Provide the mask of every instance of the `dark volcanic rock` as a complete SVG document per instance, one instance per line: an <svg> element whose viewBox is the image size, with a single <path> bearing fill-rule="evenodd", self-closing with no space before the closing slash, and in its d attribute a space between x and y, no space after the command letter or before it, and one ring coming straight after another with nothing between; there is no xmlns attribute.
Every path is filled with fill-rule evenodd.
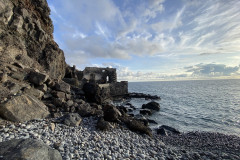
<svg viewBox="0 0 240 160"><path fill-rule="evenodd" d="M88 103L82 103L84 104L80 104L77 108L77 112L81 115L80 116L84 117L93 116L95 113L96 109L91 107Z"/></svg>
<svg viewBox="0 0 240 160"><path fill-rule="evenodd" d="M169 136L168 135L167 131L163 128L159 128L158 130L157 128L157 134L165 136Z"/></svg>
<svg viewBox="0 0 240 160"><path fill-rule="evenodd" d="M111 126L110 123L106 121L102 118L100 118L97 123L96 128L103 131L108 130L112 127Z"/></svg>
<svg viewBox="0 0 240 160"><path fill-rule="evenodd" d="M137 132L149 135L149 136L153 136L152 135L151 129L144 124L145 123L140 120L132 119L127 121L126 120L126 124L129 129L135 132Z"/></svg>
<svg viewBox="0 0 240 160"><path fill-rule="evenodd" d="M129 93L124 96L127 98L145 98L147 101L148 99L155 100L160 100L160 97L156 95L153 95L141 93L137 93L133 92L134 93Z"/></svg>
<svg viewBox="0 0 240 160"><path fill-rule="evenodd" d="M47 145L42 142L36 140L30 139L13 139L13 140L2 142L0 144L0 150L1 160L46 160L62 160L62 158L60 154L57 150L51 148Z"/></svg>
<svg viewBox="0 0 240 160"><path fill-rule="evenodd" d="M79 126L82 120L81 116L77 113L70 113L66 115L63 117L63 122L65 125L72 126L72 127Z"/></svg>
<svg viewBox="0 0 240 160"><path fill-rule="evenodd" d="M115 106L108 104L103 106L104 115L104 119L107 121L113 122L117 122L119 120L119 116L120 118L122 114L121 113Z"/></svg>
<svg viewBox="0 0 240 160"><path fill-rule="evenodd" d="M83 86L83 90L85 94L85 96L88 102L96 103L98 104L102 104L108 101L111 97L109 91L109 90L102 88L100 88L98 84L93 82L89 83L85 83Z"/></svg>
<svg viewBox="0 0 240 160"><path fill-rule="evenodd" d="M100 104L102 103L101 92L101 88L95 83L86 83L83 87L83 91L85 92L85 96L88 102L94 102Z"/></svg>
<svg viewBox="0 0 240 160"><path fill-rule="evenodd" d="M158 124L156 121L151 119L147 119L149 123L156 124Z"/></svg>
<svg viewBox="0 0 240 160"><path fill-rule="evenodd" d="M128 109L126 107L122 106L117 106L117 109L122 113L127 113L128 111Z"/></svg>
<svg viewBox="0 0 240 160"><path fill-rule="evenodd" d="M149 109L141 109L140 112L140 114L147 115L152 115L152 111Z"/></svg>
<svg viewBox="0 0 240 160"><path fill-rule="evenodd" d="M143 104L142 107L144 109L150 109L155 111L159 111L160 109L160 105L156 102L153 101L146 104Z"/></svg>
<svg viewBox="0 0 240 160"><path fill-rule="evenodd" d="M164 125L160 126L157 130L157 134L165 135L172 134L180 134L180 131L179 131L172 127Z"/></svg>

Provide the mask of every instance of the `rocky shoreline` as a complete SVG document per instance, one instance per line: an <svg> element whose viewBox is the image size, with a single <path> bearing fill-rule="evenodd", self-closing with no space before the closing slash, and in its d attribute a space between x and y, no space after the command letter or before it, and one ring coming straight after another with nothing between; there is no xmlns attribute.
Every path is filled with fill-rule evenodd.
<svg viewBox="0 0 240 160"><path fill-rule="evenodd" d="M178 135L160 136L154 133L152 137L135 133L130 131L126 128L111 122L109 131L101 131L96 128L97 119L93 117L88 118L83 118L80 126L75 127L71 127L60 123L56 123L57 119L52 119L36 120L20 123L1 125L0 130L0 142L8 141L14 139L32 139L40 141L59 151L59 152L64 160L77 159L151 159L158 159L162 160L167 159L222 159L232 159L239 160L240 142L240 137L234 136L228 136L223 134L215 133L196 132L184 133ZM7 155L1 154L1 145L0 147L0 159L5 159Z"/></svg>
<svg viewBox="0 0 240 160"><path fill-rule="evenodd" d="M139 111L131 103L126 106L114 106L111 101L118 96L125 99L134 98L141 98L159 100L161 97L135 93L128 93L128 81L117 82L116 68L108 68L86 67L84 71L77 70L75 66L72 67L66 64L64 54L53 39L53 25L49 16L50 10L46 0L0 0L0 116L0 160L22 159L49 160L96 159L240 159L239 154L240 138L235 136L229 136L216 133L182 133L168 126L162 126L155 131L150 130L149 123L157 123L152 120L142 117L160 111L160 105L153 101L143 105ZM137 116L131 113L134 109L141 115Z"/></svg>

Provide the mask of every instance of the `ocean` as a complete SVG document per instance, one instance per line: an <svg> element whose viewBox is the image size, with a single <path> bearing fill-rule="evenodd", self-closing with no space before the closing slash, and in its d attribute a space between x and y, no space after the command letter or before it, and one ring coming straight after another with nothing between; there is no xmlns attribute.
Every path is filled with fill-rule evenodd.
<svg viewBox="0 0 240 160"><path fill-rule="evenodd" d="M155 120L159 125L153 125L150 127L155 128L161 125L167 125L176 128L182 132L197 131L218 132L230 135L236 135L240 136L240 80L195 80L193 81L172 81L150 82L129 82L129 92L137 92L160 96L161 100L157 101L160 105L161 108L159 112L156 112L148 118ZM138 108L141 108L142 104L149 102L144 99L133 99L129 102Z"/></svg>

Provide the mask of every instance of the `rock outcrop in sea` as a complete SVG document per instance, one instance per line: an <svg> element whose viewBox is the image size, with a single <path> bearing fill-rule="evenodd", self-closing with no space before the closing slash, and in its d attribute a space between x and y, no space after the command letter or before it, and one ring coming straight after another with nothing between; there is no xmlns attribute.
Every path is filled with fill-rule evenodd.
<svg viewBox="0 0 240 160"><path fill-rule="evenodd" d="M197 157L190 150L182 152L178 149L174 150L167 146L153 133L148 124L149 123L156 123L150 119L138 118L133 116L128 112L137 109L133 106L128 107L120 106L115 106L110 102L114 98L133 98L160 99L160 97L136 93L128 93L128 83L124 81L117 82L116 68L103 68L87 67L84 71L80 71L66 64L64 54L53 38L53 25L49 16L50 10L46 0L0 0L0 110L0 159L6 160L19 158L24 159L104 159L150 159L165 158L170 159L173 157L184 158L183 153L186 153L188 157ZM151 102L143 106L142 114L150 114L154 111L160 111L159 103ZM170 135L175 131L172 127L162 126L159 130ZM238 158L234 151L229 157ZM231 137L231 141L235 140L239 143L239 138ZM225 157L222 154L214 157ZM184 135L183 133L179 133L176 135Z"/></svg>

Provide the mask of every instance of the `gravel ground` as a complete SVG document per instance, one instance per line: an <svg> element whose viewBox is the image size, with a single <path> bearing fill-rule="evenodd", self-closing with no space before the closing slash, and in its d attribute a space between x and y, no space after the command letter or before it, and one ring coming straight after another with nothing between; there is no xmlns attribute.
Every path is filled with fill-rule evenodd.
<svg viewBox="0 0 240 160"><path fill-rule="evenodd" d="M31 138L38 139L51 146L59 150L64 160L79 159L151 159L156 160L173 159L195 159L240 159L239 155L240 153L240 137L234 136L228 136L216 133L198 133L200 132L184 134L177 136L169 136L165 137L156 135L152 138L132 132L127 129L120 127L117 125L110 130L104 132L96 130L95 125L97 121L93 118L83 118L82 124L78 127L70 127L62 124L54 123L54 119L48 120L36 120L20 124L0 125L0 142L12 139L27 138Z"/></svg>

